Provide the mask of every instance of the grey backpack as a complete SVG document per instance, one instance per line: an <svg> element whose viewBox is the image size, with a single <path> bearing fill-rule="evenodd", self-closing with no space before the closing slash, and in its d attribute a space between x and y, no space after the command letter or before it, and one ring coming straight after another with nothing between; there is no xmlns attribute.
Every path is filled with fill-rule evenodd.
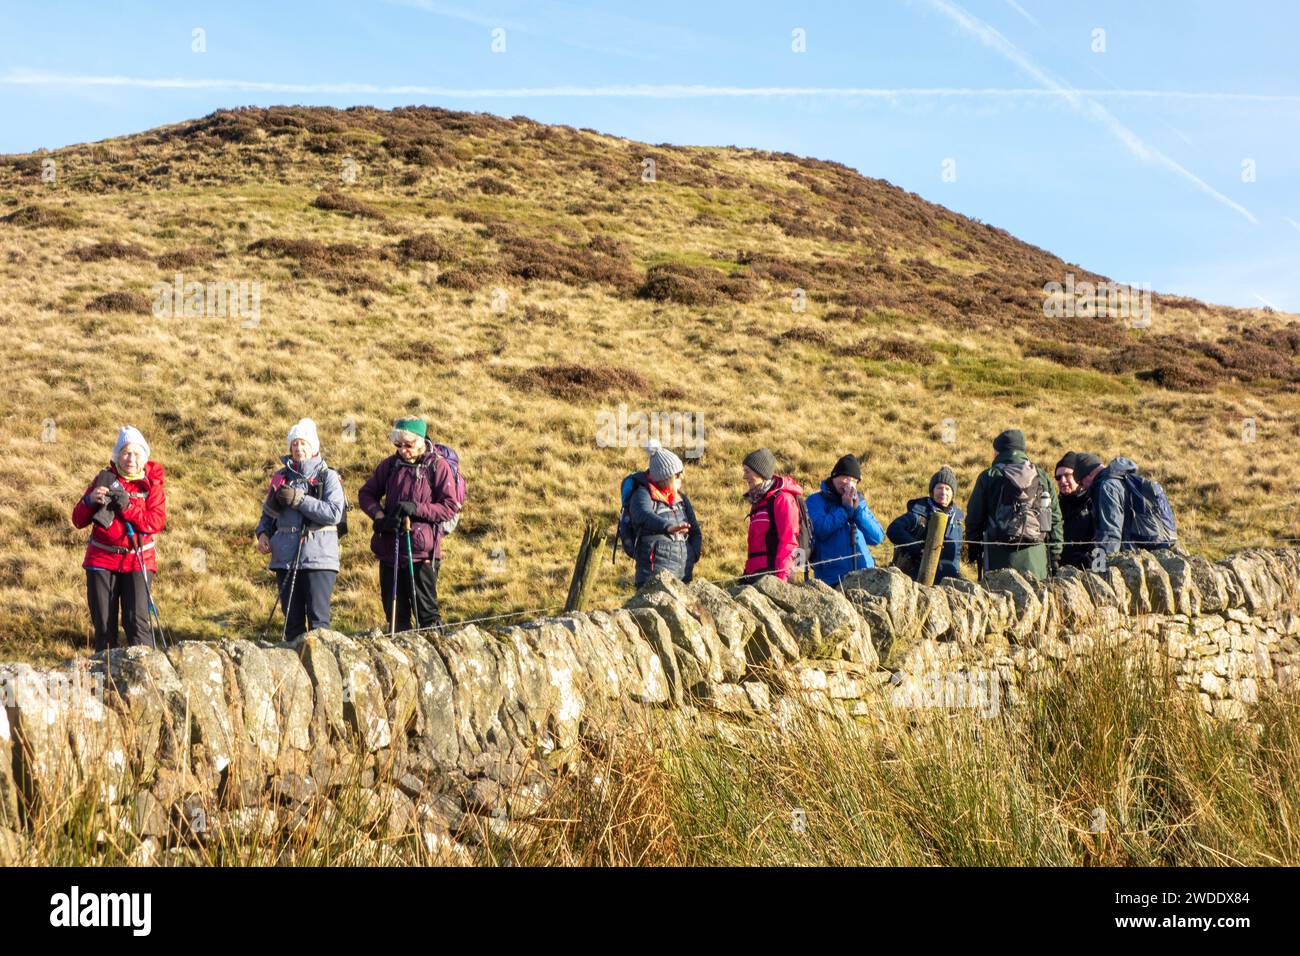
<svg viewBox="0 0 1300 956"><path fill-rule="evenodd" d="M1039 469L1030 461L994 466L1003 478L998 499L989 520L985 540L1015 544L1032 544L1046 541L1051 524L1051 496L1043 483Z"/></svg>

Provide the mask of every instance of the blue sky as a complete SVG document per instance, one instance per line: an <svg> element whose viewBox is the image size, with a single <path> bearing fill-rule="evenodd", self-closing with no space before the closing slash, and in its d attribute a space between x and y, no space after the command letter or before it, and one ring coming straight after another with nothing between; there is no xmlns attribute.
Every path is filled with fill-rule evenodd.
<svg viewBox="0 0 1300 956"><path fill-rule="evenodd" d="M1113 278L1226 304L1300 311L1300 29L1300 5L1286 2L1050 2L1043 0L867 0L855 3L441 3L434 0L178 3L67 2L38 5L0 2L0 152L21 152L126 134L237 105L437 105L591 128L648 142L754 146L835 160L986 222ZM205 52L194 52L194 29L203 29ZM806 50L795 53L795 29L804 30ZM497 29L504 31L504 52L492 51Z"/></svg>

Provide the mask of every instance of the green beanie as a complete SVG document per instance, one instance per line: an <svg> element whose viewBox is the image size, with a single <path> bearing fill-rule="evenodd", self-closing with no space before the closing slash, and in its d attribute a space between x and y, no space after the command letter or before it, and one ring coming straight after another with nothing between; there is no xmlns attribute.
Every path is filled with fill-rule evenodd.
<svg viewBox="0 0 1300 956"><path fill-rule="evenodd" d="M423 439L427 439L427 425L424 419L418 418L399 418L394 423L394 428L398 430L412 433Z"/></svg>

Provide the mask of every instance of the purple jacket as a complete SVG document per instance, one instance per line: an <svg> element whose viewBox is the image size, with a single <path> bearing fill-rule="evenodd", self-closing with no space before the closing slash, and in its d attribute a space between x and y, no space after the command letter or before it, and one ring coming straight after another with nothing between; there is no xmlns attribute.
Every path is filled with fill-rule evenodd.
<svg viewBox="0 0 1300 956"><path fill-rule="evenodd" d="M450 466L441 457L429 452L412 464L403 463L395 453L382 461L360 490L358 498L360 509L373 520L380 511L390 515L403 500L417 503L417 510L411 521L411 550L414 561L441 560L442 522L454 518L458 511L454 496L454 480ZM371 539L371 550L382 563L393 563L395 534L374 532ZM398 561L405 561L406 555L404 539Z"/></svg>

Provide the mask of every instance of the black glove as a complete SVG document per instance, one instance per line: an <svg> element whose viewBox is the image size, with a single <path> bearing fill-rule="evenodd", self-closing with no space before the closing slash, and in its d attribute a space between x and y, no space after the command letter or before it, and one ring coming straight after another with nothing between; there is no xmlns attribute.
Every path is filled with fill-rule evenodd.
<svg viewBox="0 0 1300 956"><path fill-rule="evenodd" d="M114 515L112 510L107 503L98 507L97 511L92 515L92 521L100 527L106 529L110 527L114 520ZM93 500L88 503L94 504Z"/></svg>
<svg viewBox="0 0 1300 956"><path fill-rule="evenodd" d="M1060 570L1060 558L1049 551L1048 558L1048 570L1049 578L1055 578Z"/></svg>
<svg viewBox="0 0 1300 956"><path fill-rule="evenodd" d="M119 482L115 481L109 490L108 499L109 503L119 511L124 511L129 504L129 495L125 488Z"/></svg>
<svg viewBox="0 0 1300 956"><path fill-rule="evenodd" d="M106 529L112 524L114 517L107 497L102 501L97 500L93 494L95 489L101 487L109 488L118 481L116 474L110 469L104 469L95 476L83 501L88 506L97 508L92 517L92 521L99 526Z"/></svg>
<svg viewBox="0 0 1300 956"><path fill-rule="evenodd" d="M400 501L397 507L397 514L406 517L415 517L417 509L417 504L412 501Z"/></svg>
<svg viewBox="0 0 1300 956"><path fill-rule="evenodd" d="M376 532L381 534L394 532L398 530L401 514L386 514L380 518L373 519L373 525Z"/></svg>
<svg viewBox="0 0 1300 956"><path fill-rule="evenodd" d="M292 507L296 507L303 497L303 492L293 487L286 483L279 488L276 493L276 500L283 508Z"/></svg>

